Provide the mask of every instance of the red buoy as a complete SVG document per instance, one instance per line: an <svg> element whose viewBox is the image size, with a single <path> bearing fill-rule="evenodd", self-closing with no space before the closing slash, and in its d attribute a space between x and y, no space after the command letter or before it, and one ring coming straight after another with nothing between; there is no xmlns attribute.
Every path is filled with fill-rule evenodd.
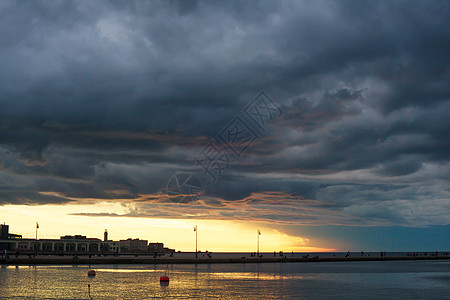
<svg viewBox="0 0 450 300"><path fill-rule="evenodd" d="M95 270L89 270L88 273L89 278L90 277L94 277L96 274Z"/></svg>
<svg viewBox="0 0 450 300"><path fill-rule="evenodd" d="M169 282L169 277L164 275L165 276L161 276L160 278L160 282Z"/></svg>

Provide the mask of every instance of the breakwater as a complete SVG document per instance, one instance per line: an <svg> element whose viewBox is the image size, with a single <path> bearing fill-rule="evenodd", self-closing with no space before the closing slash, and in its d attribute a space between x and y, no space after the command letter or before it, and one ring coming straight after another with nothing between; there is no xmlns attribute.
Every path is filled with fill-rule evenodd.
<svg viewBox="0 0 450 300"><path fill-rule="evenodd" d="M75 258L71 257L50 256L38 257L33 258L23 257L12 257L8 259L0 259L0 265L77 265L100 264L209 264L250 263L297 263L320 262L340 262L363 261L378 261L411 260L449 260L450 256L410 256L366 257L314 257L310 258L296 257L264 257L260 258L252 257L238 257L202 258L184 258L162 257L156 258L143 256L139 257L84 257Z"/></svg>

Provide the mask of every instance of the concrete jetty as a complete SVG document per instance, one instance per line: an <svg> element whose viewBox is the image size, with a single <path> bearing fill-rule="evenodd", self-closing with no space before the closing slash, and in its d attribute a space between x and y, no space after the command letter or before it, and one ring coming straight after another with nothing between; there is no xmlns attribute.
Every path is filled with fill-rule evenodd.
<svg viewBox="0 0 450 300"><path fill-rule="evenodd" d="M341 262L364 261L389 261L412 260L443 260L450 259L450 255L424 256L360 256L338 257L323 257L319 256L309 257L297 257L293 256L273 257L266 256L258 257L236 256L231 253L228 255L224 253L210 257L189 258L185 255L181 255L177 257L157 257L141 255L142 256L124 255L117 257L111 256L107 257L99 256L80 256L76 257L72 256L38 256L34 257L22 256L17 257L11 256L8 258L0 258L0 265L77 265L100 264L209 264L250 263L297 263L320 262Z"/></svg>

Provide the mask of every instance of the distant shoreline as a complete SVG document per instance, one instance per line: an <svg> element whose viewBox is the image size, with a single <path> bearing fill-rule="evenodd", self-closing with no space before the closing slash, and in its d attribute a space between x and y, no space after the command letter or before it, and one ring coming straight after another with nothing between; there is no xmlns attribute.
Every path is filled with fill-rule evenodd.
<svg viewBox="0 0 450 300"><path fill-rule="evenodd" d="M449 260L450 256L391 256L383 257L379 256L339 257L316 257L312 258L292 257L266 257L258 258L254 257L228 258L181 258L165 257L157 258L141 256L143 257L84 257L76 259L72 257L38 257L37 258L11 257L8 259L0 259L0 265L87 265L96 264L94 265L105 264L231 264L254 263L297 263L320 262L341 262L364 261L393 261L416 260Z"/></svg>

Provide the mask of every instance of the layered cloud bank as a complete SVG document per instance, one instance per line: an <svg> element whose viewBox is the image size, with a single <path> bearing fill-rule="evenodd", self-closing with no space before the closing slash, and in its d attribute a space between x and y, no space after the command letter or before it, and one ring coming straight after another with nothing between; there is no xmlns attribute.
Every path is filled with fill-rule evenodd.
<svg viewBox="0 0 450 300"><path fill-rule="evenodd" d="M450 145L448 137L450 133L450 8L446 2L368 2L364 3L323 1L305 2L276 1L260 3L183 1L125 3L114 2L23 2L3 1L0 7L0 204L47 204L121 202L130 211L123 216L257 221L288 225L388 225L421 226L450 224ZM282 112L263 131L252 125L258 137L239 157L233 155L228 167L214 183L204 181L203 171L195 160L210 141L218 141L221 132L262 89L271 96ZM173 203L166 194L169 179L179 172L194 172L202 181L202 192L198 201L191 205ZM106 211L95 214L80 211L80 215L101 215L120 216Z"/></svg>

